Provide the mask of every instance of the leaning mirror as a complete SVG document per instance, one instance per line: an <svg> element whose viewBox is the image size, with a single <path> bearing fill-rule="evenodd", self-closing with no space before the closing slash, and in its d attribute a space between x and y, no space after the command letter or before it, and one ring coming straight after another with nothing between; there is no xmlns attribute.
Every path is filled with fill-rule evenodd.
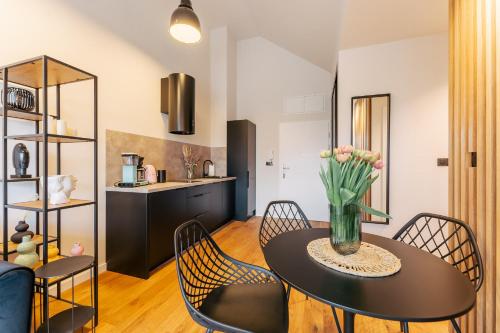
<svg viewBox="0 0 500 333"><path fill-rule="evenodd" d="M380 152L381 157L385 164L379 177L373 184L365 195L364 200L365 205L389 214L389 152L390 130L390 94L382 94L380 95L358 96L352 98L351 109L351 118L352 122L351 141L353 146L358 149L369 150L375 152ZM377 223L383 223L387 224L390 220L365 213L364 212L362 218L364 222Z"/></svg>

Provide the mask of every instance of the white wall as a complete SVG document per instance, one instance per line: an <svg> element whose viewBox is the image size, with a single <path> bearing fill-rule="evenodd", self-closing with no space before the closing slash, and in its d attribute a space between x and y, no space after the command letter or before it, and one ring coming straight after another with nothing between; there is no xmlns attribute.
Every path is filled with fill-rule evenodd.
<svg viewBox="0 0 500 333"><path fill-rule="evenodd" d="M257 164L256 173L257 185L257 215L262 215L268 202L279 198L279 182L280 172L279 149L279 122L300 121L318 119L330 119L330 113L307 115L282 115L283 105L283 99L286 97L320 93L330 94L332 87L332 77L330 72L318 67L286 50L261 37L257 37L237 42L237 119L247 119L255 123L257 128ZM275 154L274 167L266 166L265 162L270 156L272 150Z"/></svg>
<svg viewBox="0 0 500 333"><path fill-rule="evenodd" d="M234 117L235 109L236 87L235 73L236 45L234 37L231 34L227 26L210 30L210 67L211 109L211 147L225 147L227 139L227 123L228 117Z"/></svg>
<svg viewBox="0 0 500 333"><path fill-rule="evenodd" d="M210 144L210 81L208 37L197 45L186 45L176 42L168 35L167 28L170 13L179 3L175 1L165 2L164 25L158 26L149 20L139 27L132 18L143 10L144 3L133 2L124 7L121 0L86 2L74 0L67 1L5 0L0 3L0 26L6 34L1 34L0 64L6 64L39 55L46 54L95 74L99 77L99 224L100 264L105 262L105 130L109 129L206 145ZM160 114L160 79L172 72L186 72L196 78L196 136L175 136L167 133L167 117ZM79 128L79 135L91 135L92 87L88 81L62 88L62 116L68 120L70 126ZM75 174L80 179L74 197L92 198L92 161L91 146L83 144L63 145L63 173ZM63 232L62 252L68 253L73 241L83 241L87 253L92 254L92 209L87 207L64 211L62 224ZM15 200L31 200L34 186L11 184L10 199ZM19 121L12 121L11 134L15 131L32 132L34 125ZM20 217L21 212L11 211L10 232L16 218ZM34 145L29 147L34 158ZM123 34L118 34L117 29L124 29ZM54 111L52 98L50 112ZM20 16L22 22L30 24L19 24ZM118 36L132 36L127 39ZM52 167L50 174L56 172ZM12 152L9 146L8 156ZM148 53L142 50L147 47Z"/></svg>
<svg viewBox="0 0 500 333"><path fill-rule="evenodd" d="M436 167L436 158L448 156L448 82L447 65L448 61L447 34L431 36L341 51L339 55L339 144L350 144L351 108L351 97L355 96L385 93L391 93L390 127L390 213L393 218L388 226L365 224L364 231L391 236L406 222L419 212L447 213L447 167Z"/></svg>

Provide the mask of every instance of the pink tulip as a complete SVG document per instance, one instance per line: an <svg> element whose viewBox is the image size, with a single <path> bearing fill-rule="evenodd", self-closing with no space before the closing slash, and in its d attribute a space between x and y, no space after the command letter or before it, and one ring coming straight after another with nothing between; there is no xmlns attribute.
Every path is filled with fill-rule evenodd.
<svg viewBox="0 0 500 333"><path fill-rule="evenodd" d="M342 147L342 152L345 153L352 153L354 151L354 147L351 145L347 145Z"/></svg>
<svg viewBox="0 0 500 333"><path fill-rule="evenodd" d="M345 162L350 158L351 154L349 153L340 153L342 154L337 154L336 157L337 161L341 163Z"/></svg>
<svg viewBox="0 0 500 333"><path fill-rule="evenodd" d="M376 161L373 165L374 168L379 170L383 168L384 167L384 163L383 161L379 159L379 160Z"/></svg>

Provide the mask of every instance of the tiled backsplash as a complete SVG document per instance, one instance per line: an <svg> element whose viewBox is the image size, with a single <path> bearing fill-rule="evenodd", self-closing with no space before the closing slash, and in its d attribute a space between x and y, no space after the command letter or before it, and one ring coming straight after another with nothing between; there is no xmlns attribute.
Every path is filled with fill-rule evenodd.
<svg viewBox="0 0 500 333"><path fill-rule="evenodd" d="M167 176L169 180L186 178L186 173L183 162L182 147L185 143L116 131L106 130L106 185L110 186L121 179L121 153L126 152L132 152L144 156L144 165L151 164L157 169L163 169L167 170ZM202 173L202 165L204 160L210 159L214 162L216 169L216 175L225 176L227 160L226 155L227 150L226 147L219 147L213 148L198 145L188 144L192 149L194 155L198 157L199 162L195 172L195 177L201 177Z"/></svg>
<svg viewBox="0 0 500 333"><path fill-rule="evenodd" d="M227 147L212 147L211 150L211 160L214 162L215 166L215 175L220 176L226 176L227 174Z"/></svg>

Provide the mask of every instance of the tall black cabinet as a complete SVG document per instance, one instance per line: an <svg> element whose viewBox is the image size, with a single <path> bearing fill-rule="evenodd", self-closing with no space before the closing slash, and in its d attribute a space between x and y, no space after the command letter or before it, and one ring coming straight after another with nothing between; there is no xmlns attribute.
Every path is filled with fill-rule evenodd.
<svg viewBox="0 0 500 333"><path fill-rule="evenodd" d="M228 175L237 177L236 184L236 190L235 219L245 221L250 217L255 215L256 203L256 125L248 120L236 120L234 121L228 121L227 132L227 143Z"/></svg>

